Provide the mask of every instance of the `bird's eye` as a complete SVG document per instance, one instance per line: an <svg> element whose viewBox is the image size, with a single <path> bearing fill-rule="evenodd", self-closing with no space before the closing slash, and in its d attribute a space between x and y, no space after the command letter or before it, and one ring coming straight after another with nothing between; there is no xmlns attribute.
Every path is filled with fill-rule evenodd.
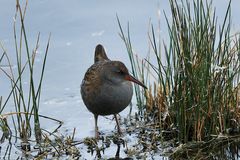
<svg viewBox="0 0 240 160"><path fill-rule="evenodd" d="M118 70L117 73L121 74L125 74L124 73L122 70Z"/></svg>

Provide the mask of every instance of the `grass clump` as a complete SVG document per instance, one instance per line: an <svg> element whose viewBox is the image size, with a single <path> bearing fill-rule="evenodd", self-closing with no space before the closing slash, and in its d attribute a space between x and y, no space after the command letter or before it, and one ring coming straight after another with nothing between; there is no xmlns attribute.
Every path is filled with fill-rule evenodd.
<svg viewBox="0 0 240 160"><path fill-rule="evenodd" d="M170 138L176 138L178 143L186 143L192 141L207 141L217 136L233 134L239 134L240 111L239 108L239 89L240 83L239 78L240 60L239 62L240 44L240 35L231 33L231 0L227 7L224 19L221 25L217 22L216 12L211 2L204 2L200 0L195 1L191 1L186 0L178 2L177 0L169 0L172 16L170 19L165 15L168 27L169 41L162 44L152 25L149 33L150 51L154 56L157 63L151 62L148 57L146 61L151 67L157 78L154 84L150 84L149 90L144 92L140 92L136 90L137 97L143 97L140 101L137 99L143 106L142 112L147 115L144 120L151 119L150 122L154 122L156 127L160 128L162 136L167 130L174 134L165 134L173 136ZM140 64L144 69L138 69L139 64L133 53L130 37L129 28L126 36L123 31L121 24L118 19L120 30L120 35L126 45L134 73L139 72L133 75L141 79L138 75L143 75L144 82L148 82L150 69Z"/></svg>
<svg viewBox="0 0 240 160"><path fill-rule="evenodd" d="M239 64L239 35L231 37L231 14L230 10L231 0L228 6L223 24L218 28L217 19L215 15L215 10L211 15L211 3L203 4L202 0L193 3L194 12L192 18L189 2L186 2L185 6L181 7L174 1L170 1L173 19L172 27L169 24L170 42L170 46L165 51L169 58L173 57L167 67L172 73L169 79L172 84L170 87L171 91L172 103L170 103L173 120L179 131L178 137L179 141L186 142L190 140L200 141L210 139L212 135L227 134L229 129L235 129L238 125L239 118L237 113L239 113L238 108Z"/></svg>
<svg viewBox="0 0 240 160"><path fill-rule="evenodd" d="M41 65L39 62L40 68L40 72L36 66L36 57L38 56L40 47L39 40L40 42L40 32L37 36L35 47L30 50L27 30L24 22L25 19L28 1L24 3L17 0L16 3L16 12L14 18L13 26L15 50L15 56L11 57L13 54L7 52L2 42L0 42L0 47L3 51L0 55L0 70L1 78L5 78L9 85L10 86L9 93L5 95L0 95L0 120L1 152L3 153L2 157L9 159L18 159L23 157L33 159L33 158L40 159L57 158L63 156L76 159L81 156L79 150L75 147L74 136L70 137L63 137L56 131L61 127L62 122L53 118L42 115L39 114L41 94L42 85L48 52L50 44L50 35L47 42ZM58 123L59 124L54 131L49 131L42 128L40 122L41 118ZM22 154L17 155L19 150ZM9 107L14 106L14 109Z"/></svg>
<svg viewBox="0 0 240 160"><path fill-rule="evenodd" d="M16 115L14 121L14 126L19 135L22 140L27 141L27 139L31 137L32 134L31 119L33 119L34 136L37 142L40 143L42 135L40 125L38 112L41 93L41 89L43 77L46 61L49 45L49 41L48 41L44 56L39 82L35 78L35 69L34 71L35 58L38 50L40 34L38 34L36 46L31 53L29 48L26 31L24 23L25 13L26 13L27 1L23 10L21 7L19 1L16 1L16 13L14 19L14 36L16 56L16 62L12 62L5 48L1 45L3 52L1 56L1 63L7 63L1 66L7 66L7 69L3 67L0 68L1 70L9 80L11 88L10 92L4 103L1 104L0 108L0 112L2 116ZM9 114L4 113L5 108L13 98L15 109L15 113ZM17 27L16 29L18 17L20 22L20 29L18 32ZM29 85L27 90L24 86L24 81ZM14 64L16 67L16 73L13 68ZM26 82L26 76L30 79ZM3 102L3 97L1 101Z"/></svg>

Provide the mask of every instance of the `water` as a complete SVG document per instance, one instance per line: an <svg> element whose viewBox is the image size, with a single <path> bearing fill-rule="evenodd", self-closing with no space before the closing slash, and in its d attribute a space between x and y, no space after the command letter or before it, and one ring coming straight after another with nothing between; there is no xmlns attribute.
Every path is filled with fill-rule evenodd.
<svg viewBox="0 0 240 160"><path fill-rule="evenodd" d="M64 121L61 131L69 135L75 127L76 129L76 139L80 140L88 136L94 136L94 122L92 114L88 112L83 103L80 94L80 84L86 70L93 62L93 54L95 46L99 43L104 45L110 59L116 59L124 62L129 69L130 65L124 44L118 34L119 30L116 17L117 14L124 28L129 21L133 46L135 51L142 57L146 56L148 48L147 32L148 32L150 19L153 24L157 27L158 13L160 9L161 32L162 38L167 38L167 32L165 19L163 13L163 9L170 18L168 1L161 1L155 0L149 1L139 0L123 1L111 0L100 1L94 0L90 1L76 0L72 0L67 2L63 0L31 0L28 5L25 23L29 44L32 49L35 45L38 32L41 32L39 53L37 56L37 66L40 66L43 55L49 34L52 35L43 86L41 102L40 114L55 118ZM0 0L0 40L4 45L13 60L15 57L15 52L13 34L13 19L15 11L15 0ZM114 130L115 122L106 118L100 117L99 122L99 127L102 132L110 132ZM232 20L234 30L239 30L239 23L238 19L240 2L235 0L232 5ZM214 0L214 5L217 9L217 13L219 17L219 23L223 20L223 13L225 12L228 2L223 0ZM6 96L9 92L9 81L3 77L0 71L0 95ZM42 127L50 130L56 126L51 126L47 123L41 123ZM14 111L13 105L9 105L6 111ZM124 116L129 112L129 108L120 114ZM111 151L106 153L109 157L113 156ZM120 155L124 157L125 153L121 151Z"/></svg>

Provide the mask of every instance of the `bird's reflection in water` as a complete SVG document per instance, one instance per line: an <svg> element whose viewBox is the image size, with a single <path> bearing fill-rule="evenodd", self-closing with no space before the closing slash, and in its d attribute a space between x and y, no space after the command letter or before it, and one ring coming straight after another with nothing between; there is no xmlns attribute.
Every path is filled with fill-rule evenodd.
<svg viewBox="0 0 240 160"><path fill-rule="evenodd" d="M105 154L105 149L112 147L116 147L114 145L118 146L117 147L116 152L112 152L115 153L114 157L108 158L108 160L132 160L132 158L127 157L123 158L119 156L121 156L120 153L121 149L125 148L125 141L121 138L117 136L113 136L115 137L101 137L100 139L101 143L95 143L96 141L92 139L93 140L95 145L91 145L91 153L93 154L95 150L96 156L95 154L96 159L102 159L104 154Z"/></svg>

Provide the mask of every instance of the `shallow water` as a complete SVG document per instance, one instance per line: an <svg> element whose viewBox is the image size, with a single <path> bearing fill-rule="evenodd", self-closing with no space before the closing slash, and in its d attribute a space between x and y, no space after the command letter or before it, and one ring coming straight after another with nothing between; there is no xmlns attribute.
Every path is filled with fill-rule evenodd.
<svg viewBox="0 0 240 160"><path fill-rule="evenodd" d="M88 112L83 103L81 98L79 89L81 81L86 70L93 62L93 52L96 44L100 43L105 46L110 59L117 59L123 61L130 69L130 65L125 47L118 34L119 30L116 18L117 13L123 26L126 27L127 22L129 22L133 46L136 52L141 57L145 57L148 49L147 33L150 19L153 24L157 27L158 13L160 9L161 32L162 38L167 39L166 23L163 13L163 9L169 16L169 6L167 1L161 1L155 0L149 1L139 0L123 1L111 0L99 1L95 0L91 1L73 0L67 2L63 0L30 0L28 6L27 15L25 20L29 45L34 48L38 32L41 32L39 53L37 57L38 60L36 66L40 66L41 59L43 55L50 31L52 35L45 74L41 100L40 114L55 118L63 121L64 123L61 129L64 133L69 134L76 128L76 139L81 139L85 137L94 135L94 122L92 114ZM13 19L15 11L15 1L3 0L0 3L0 40L4 45L12 59L14 59L15 53L13 34ZM115 121L100 116L99 123L99 127L102 132L111 133L115 126ZM234 30L239 30L240 26L238 19L240 2L235 0L232 5L232 20ZM217 9L217 13L221 22L224 18L222 14L226 11L227 3L225 0L214 0L214 5ZM1 76L0 71L0 96L6 96L9 92L9 81ZM42 127L50 130L56 126L51 126L47 123L41 123ZM13 105L9 105L5 112L14 110ZM112 157L113 155L111 150L104 155ZM121 113L123 117L127 114L129 109ZM124 157L125 153L121 150L120 155ZM88 153L83 157L89 157Z"/></svg>

